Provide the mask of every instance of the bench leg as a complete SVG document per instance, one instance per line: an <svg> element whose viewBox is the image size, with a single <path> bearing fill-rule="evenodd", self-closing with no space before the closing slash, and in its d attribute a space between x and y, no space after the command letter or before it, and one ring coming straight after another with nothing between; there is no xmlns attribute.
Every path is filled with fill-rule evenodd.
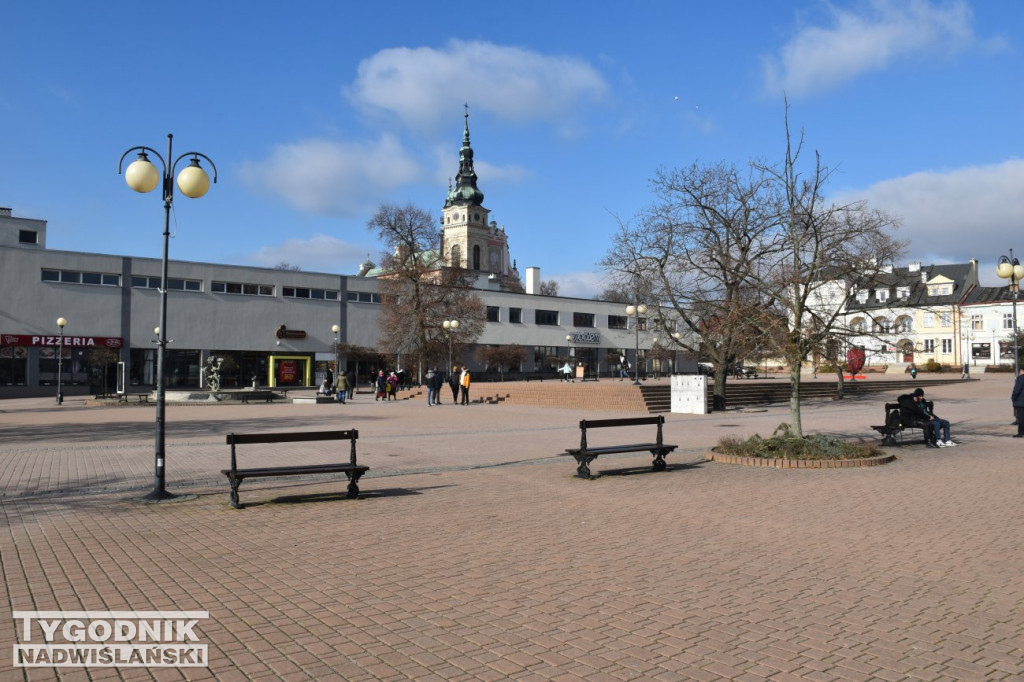
<svg viewBox="0 0 1024 682"><path fill-rule="evenodd" d="M667 466L664 457L666 454L664 450L650 450L654 458L652 465L652 471L665 471Z"/></svg>
<svg viewBox="0 0 1024 682"><path fill-rule="evenodd" d="M361 476L361 472L346 472L349 482L347 490L347 498L353 499L358 497L359 489L357 484L359 479Z"/></svg>
<svg viewBox="0 0 1024 682"><path fill-rule="evenodd" d="M591 472L589 467L589 463L596 459L596 455L580 453L573 455L578 464L576 477L586 479L591 479Z"/></svg>
<svg viewBox="0 0 1024 682"><path fill-rule="evenodd" d="M231 477L229 481L231 489L230 494L230 503L233 508L237 509L241 508L239 502L238 489L242 479Z"/></svg>

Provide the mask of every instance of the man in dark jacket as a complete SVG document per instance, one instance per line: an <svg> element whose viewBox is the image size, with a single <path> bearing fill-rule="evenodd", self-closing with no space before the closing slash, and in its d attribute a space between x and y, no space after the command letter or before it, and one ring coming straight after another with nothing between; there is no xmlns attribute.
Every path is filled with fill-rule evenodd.
<svg viewBox="0 0 1024 682"><path fill-rule="evenodd" d="M935 415L932 411L924 397L924 392L923 388L916 388L912 395L916 409L916 415L913 411L914 407L907 407L911 417L920 420L913 425L921 425L927 437L928 428L932 429L934 433L934 442L937 447L954 447L958 445L950 439L950 422ZM901 415L905 409L903 399L907 396L900 396Z"/></svg>
<svg viewBox="0 0 1024 682"><path fill-rule="evenodd" d="M1017 433L1012 437L1024 437L1024 367L1021 367L1018 375L1016 378L1011 397L1016 419Z"/></svg>
<svg viewBox="0 0 1024 682"><path fill-rule="evenodd" d="M934 431L930 424L930 421L921 410L917 401L917 390L915 392L899 396L897 402L899 405L899 415L902 422L906 427L921 428L924 434L925 442L926 446L930 448L937 448L938 446L934 437Z"/></svg>

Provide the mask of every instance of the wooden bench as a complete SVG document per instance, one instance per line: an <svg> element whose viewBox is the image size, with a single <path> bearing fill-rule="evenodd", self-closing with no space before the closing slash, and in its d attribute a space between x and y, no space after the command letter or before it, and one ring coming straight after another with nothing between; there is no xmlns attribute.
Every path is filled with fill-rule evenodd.
<svg viewBox="0 0 1024 682"><path fill-rule="evenodd" d="M910 429L921 429L923 436L923 442L928 443L931 439L931 426L906 424L902 418L898 401L884 404L885 414L884 424L880 425L874 425L870 427L882 435L882 445L898 445L896 436L899 435L901 441L903 431ZM926 401L929 411L933 410L933 401Z"/></svg>
<svg viewBox="0 0 1024 682"><path fill-rule="evenodd" d="M277 397L273 391L252 390L238 393L239 399L243 404L247 404L252 400L262 400L268 403L272 403L275 397Z"/></svg>
<svg viewBox="0 0 1024 682"><path fill-rule="evenodd" d="M270 477L345 472L349 482L347 492L347 498L356 498L359 493L357 481L370 468L356 463L356 450L357 430L337 431L249 434L228 433L226 442L231 446L231 468L220 471L228 478L231 488L230 499L232 508L240 509L238 493L239 486L245 478L256 477ZM346 440L350 441L350 454L348 463L336 463L239 469L237 465L236 452L237 444L316 442Z"/></svg>
<svg viewBox="0 0 1024 682"><path fill-rule="evenodd" d="M581 431L580 448L570 448L565 451L574 457L578 465L576 477L587 479L591 478L589 463L602 454L612 454L648 451L654 456L652 468L655 472L665 470L666 466L664 456L676 449L677 445L667 445L663 443L663 434L664 416L659 415L654 417L628 418L593 420L581 420L579 424ZM589 447L587 440L587 430L597 428L639 426L657 425L657 433L655 442L595 447Z"/></svg>

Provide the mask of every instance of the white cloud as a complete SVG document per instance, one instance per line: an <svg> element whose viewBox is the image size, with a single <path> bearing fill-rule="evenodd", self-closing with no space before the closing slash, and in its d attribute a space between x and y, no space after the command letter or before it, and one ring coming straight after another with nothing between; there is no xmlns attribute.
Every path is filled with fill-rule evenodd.
<svg viewBox="0 0 1024 682"><path fill-rule="evenodd" d="M972 258L978 258L983 281L988 270L993 270L998 257L1008 252L1024 224L1024 160L1012 159L995 165L966 167L946 172L921 172L877 183L862 191L845 193L838 201L860 198L866 199L871 207L884 210L902 218L903 225L897 234L902 239L909 240L908 259L925 262L966 262Z"/></svg>
<svg viewBox="0 0 1024 682"><path fill-rule="evenodd" d="M602 292L607 285L605 281L606 275L596 271L583 271L554 274L546 274L542 271L541 275L542 281L555 280L559 286L559 295L561 296L591 299ZM525 273L525 268L521 268L521 272Z"/></svg>
<svg viewBox="0 0 1024 682"><path fill-rule="evenodd" d="M869 72L881 70L903 56L917 54L954 54L975 43L972 11L964 0L939 3L932 3L925 0L875 0L864 6L860 14L829 5L833 25L828 27L808 26L801 29L777 54L764 59L765 92L775 97L783 90L792 95L809 94L829 89Z"/></svg>
<svg viewBox="0 0 1024 682"><path fill-rule="evenodd" d="M241 169L241 177L253 190L278 195L297 209L314 214L345 218L368 212L385 199L391 190L418 179L421 173L420 165L402 146L396 137L386 134L371 142L343 142L320 139L312 139L277 146L265 161L246 163Z"/></svg>
<svg viewBox="0 0 1024 682"><path fill-rule="evenodd" d="M369 110L377 109L392 113L408 126L416 129L431 128L443 118L450 117L453 108L471 99L470 105L511 121L549 120L562 124L580 104L602 100L609 88L600 73L587 62L573 57L544 55L521 48L496 45L489 43L452 40L443 48L392 48L383 50L360 62L356 79L348 94L355 103Z"/></svg>
<svg viewBox="0 0 1024 682"><path fill-rule="evenodd" d="M273 267L283 262L300 267L303 271L326 272L336 272L342 274L355 274L360 264L366 257L369 248L365 245L354 245L327 235L317 235L309 239L292 239L278 245L264 247L248 256L246 260L255 265L266 267Z"/></svg>

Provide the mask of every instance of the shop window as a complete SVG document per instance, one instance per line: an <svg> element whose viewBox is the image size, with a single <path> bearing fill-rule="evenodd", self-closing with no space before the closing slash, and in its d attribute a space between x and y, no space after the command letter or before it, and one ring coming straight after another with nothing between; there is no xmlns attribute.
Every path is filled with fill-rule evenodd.
<svg viewBox="0 0 1024 682"><path fill-rule="evenodd" d="M27 348L20 347L6 347L0 348L0 386L25 386L27 378Z"/></svg>

